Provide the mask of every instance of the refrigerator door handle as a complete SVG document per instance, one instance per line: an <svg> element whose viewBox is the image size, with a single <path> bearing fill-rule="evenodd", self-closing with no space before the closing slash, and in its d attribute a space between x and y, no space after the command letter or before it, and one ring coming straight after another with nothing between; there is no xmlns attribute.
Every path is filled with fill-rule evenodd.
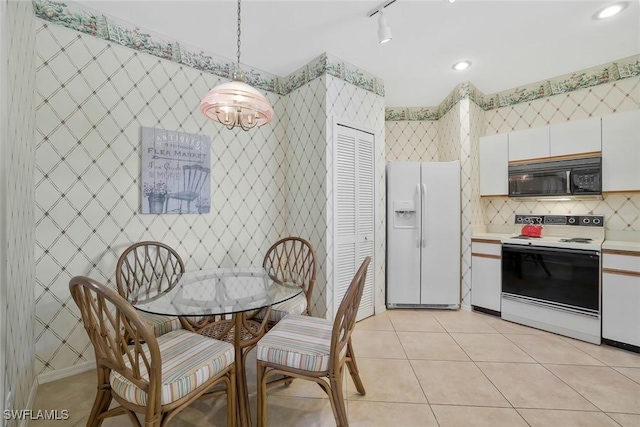
<svg viewBox="0 0 640 427"><path fill-rule="evenodd" d="M421 242L420 237L422 233L418 223L416 223L415 231L416 241L416 247L420 249ZM418 206L418 204L420 197L420 184L416 184L415 194L414 197L418 196L417 197L417 198L415 206ZM418 212L416 212L416 214L421 214Z"/></svg>
<svg viewBox="0 0 640 427"><path fill-rule="evenodd" d="M425 247L427 242L426 239L426 203L427 193L426 186L423 182L422 187L422 207L421 211L422 223L421 231L422 239L422 246Z"/></svg>

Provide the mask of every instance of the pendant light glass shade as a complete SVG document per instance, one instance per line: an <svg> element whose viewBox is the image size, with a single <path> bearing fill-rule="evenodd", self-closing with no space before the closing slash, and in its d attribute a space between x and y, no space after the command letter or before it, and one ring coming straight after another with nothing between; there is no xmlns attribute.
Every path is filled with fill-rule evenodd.
<svg viewBox="0 0 640 427"><path fill-rule="evenodd" d="M273 117L273 109L268 100L257 90L244 82L244 76L239 73L234 73L234 81L220 84L209 91L201 101L200 108L202 113L213 120L225 125L229 130L237 126L246 130L269 123Z"/></svg>
<svg viewBox="0 0 640 427"><path fill-rule="evenodd" d="M219 84L208 92L201 101L200 108L202 113L213 120L223 124L229 129L239 127L246 131L255 127L265 125L271 121L274 113L272 107L266 97L253 87L245 83L245 78L240 69L240 46L241 24L241 2L237 1L237 23L238 27L237 34L237 71L233 73L233 81Z"/></svg>

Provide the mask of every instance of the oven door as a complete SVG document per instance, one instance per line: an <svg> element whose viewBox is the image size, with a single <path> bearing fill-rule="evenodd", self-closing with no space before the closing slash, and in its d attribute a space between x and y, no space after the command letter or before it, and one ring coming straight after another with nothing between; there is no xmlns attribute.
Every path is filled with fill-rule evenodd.
<svg viewBox="0 0 640 427"><path fill-rule="evenodd" d="M598 314L600 310L600 252L575 249L566 249L506 244L502 244L502 291L505 296L523 297L528 300L554 306L558 308L581 312L587 314Z"/></svg>

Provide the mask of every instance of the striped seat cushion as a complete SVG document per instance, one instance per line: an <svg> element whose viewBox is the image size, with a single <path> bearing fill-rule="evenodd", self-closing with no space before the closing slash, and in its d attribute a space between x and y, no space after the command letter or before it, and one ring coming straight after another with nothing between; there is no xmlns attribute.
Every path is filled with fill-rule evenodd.
<svg viewBox="0 0 640 427"><path fill-rule="evenodd" d="M146 323L153 328L154 335L158 337L172 331L182 329L181 323L177 317L165 316L143 312L139 312L142 316Z"/></svg>
<svg viewBox="0 0 640 427"><path fill-rule="evenodd" d="M266 362L298 369L316 372L326 371L329 367L331 338L333 322L328 320L319 318L292 314L285 317L279 322L257 343L257 359Z"/></svg>
<svg viewBox="0 0 640 427"><path fill-rule="evenodd" d="M183 330L176 330L163 335L157 338L158 343L162 357L162 371L161 404L165 405L173 402L183 397L210 379L217 375L228 366L234 362L234 348L231 344L205 337ZM110 383L114 392L129 402L143 406L147 404L147 394L118 372L112 371L110 375ZM145 370L144 364L140 364L143 379L148 380L148 374ZM145 345L145 356L151 358ZM127 366L131 366L127 360Z"/></svg>
<svg viewBox="0 0 640 427"><path fill-rule="evenodd" d="M269 316L269 321L276 323L283 319L287 314L302 314L306 312L307 306L307 301L306 296L303 292L294 297L281 303L275 304L271 306L271 310ZM266 309L262 309L255 317L263 320Z"/></svg>

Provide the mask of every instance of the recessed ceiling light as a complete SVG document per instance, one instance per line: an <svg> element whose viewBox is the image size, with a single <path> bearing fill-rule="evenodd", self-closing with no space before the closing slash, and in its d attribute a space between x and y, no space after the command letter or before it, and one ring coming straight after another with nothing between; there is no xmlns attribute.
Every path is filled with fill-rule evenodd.
<svg viewBox="0 0 640 427"><path fill-rule="evenodd" d="M449 3L453 3L457 0L448 0Z"/></svg>
<svg viewBox="0 0 640 427"><path fill-rule="evenodd" d="M465 60L466 61L461 61L453 65L452 68L457 71L460 71L465 69L471 66L472 65L471 61Z"/></svg>
<svg viewBox="0 0 640 427"><path fill-rule="evenodd" d="M625 9L628 3L626 2L622 2L607 6L599 11L594 15L594 19L605 19L613 16Z"/></svg>

